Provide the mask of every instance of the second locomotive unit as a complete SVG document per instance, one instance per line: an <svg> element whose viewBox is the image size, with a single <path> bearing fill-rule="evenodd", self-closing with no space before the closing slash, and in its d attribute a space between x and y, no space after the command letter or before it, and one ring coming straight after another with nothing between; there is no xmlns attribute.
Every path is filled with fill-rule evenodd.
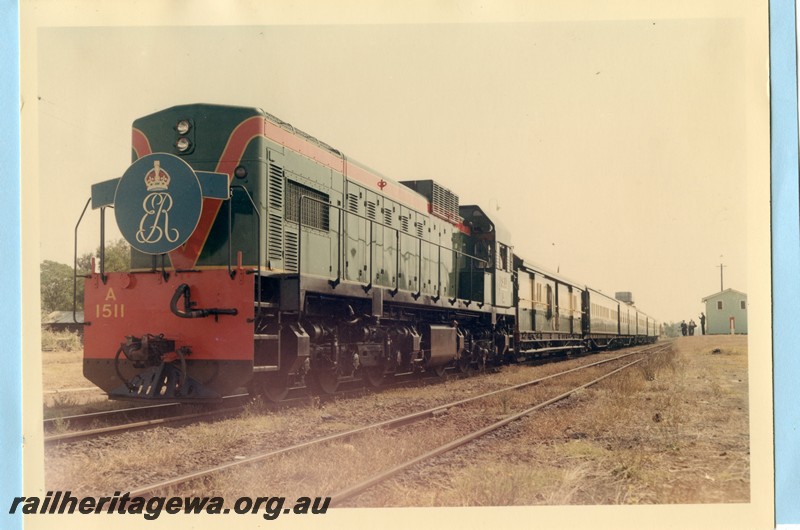
<svg viewBox="0 0 800 530"><path fill-rule="evenodd" d="M85 279L84 375L115 398L214 401L242 386L276 401L294 384L305 384L319 393L333 393L341 382L358 379L377 387L386 377L400 372L431 371L441 375L450 366L465 371L539 355L605 348L656 341L660 324L637 309L529 263L512 252L511 233L477 205L459 206L458 196L432 180L397 182L359 163L326 144L259 109L203 104L177 106L136 120L133 125L132 164L121 177L93 185L91 199L104 227L107 208L113 208L117 226L131 246L131 271L106 273L102 264Z"/></svg>

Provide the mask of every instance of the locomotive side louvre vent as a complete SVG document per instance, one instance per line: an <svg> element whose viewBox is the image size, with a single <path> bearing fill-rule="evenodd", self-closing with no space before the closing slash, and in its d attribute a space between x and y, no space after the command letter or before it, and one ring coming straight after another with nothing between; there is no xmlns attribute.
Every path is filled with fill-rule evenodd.
<svg viewBox="0 0 800 530"><path fill-rule="evenodd" d="M329 227L329 195L287 179L286 186L285 218L287 222L300 223L303 228L313 228L328 231ZM305 196L313 199L301 200Z"/></svg>
<svg viewBox="0 0 800 530"><path fill-rule="evenodd" d="M384 224L388 226L392 226L392 212L389 208L385 208L383 209L384 217Z"/></svg>
<svg viewBox="0 0 800 530"><path fill-rule="evenodd" d="M268 203L270 208L278 210L283 210L283 199L284 173L283 168L273 163L269 163L269 170L268 197Z"/></svg>
<svg viewBox="0 0 800 530"><path fill-rule="evenodd" d="M347 193L347 208L350 212L354 213L358 213L358 196L352 193Z"/></svg>
<svg viewBox="0 0 800 530"><path fill-rule="evenodd" d="M273 163L269 163L268 188L268 196L267 200L269 208L267 230L267 253L269 261L280 261L283 257L283 219L282 215L284 207L284 172L283 168Z"/></svg>
<svg viewBox="0 0 800 530"><path fill-rule="evenodd" d="M280 215L270 213L268 216L268 228L267 233L268 241L268 258L272 261L282 259L282 219Z"/></svg>
<svg viewBox="0 0 800 530"><path fill-rule="evenodd" d="M375 220L376 218L376 205L374 202L370 201L366 201L365 205L366 207L367 217L371 220Z"/></svg>
<svg viewBox="0 0 800 530"><path fill-rule="evenodd" d="M298 233L293 229L287 228L285 231L285 246L284 269L289 272L298 272L298 260L299 256Z"/></svg>
<svg viewBox="0 0 800 530"><path fill-rule="evenodd" d="M417 237L422 238L423 236L423 227L422 223L418 222L415 222L416 231L417 233Z"/></svg>
<svg viewBox="0 0 800 530"><path fill-rule="evenodd" d="M400 221L402 228L403 231L407 233L409 232L409 220L408 216L400 216Z"/></svg>

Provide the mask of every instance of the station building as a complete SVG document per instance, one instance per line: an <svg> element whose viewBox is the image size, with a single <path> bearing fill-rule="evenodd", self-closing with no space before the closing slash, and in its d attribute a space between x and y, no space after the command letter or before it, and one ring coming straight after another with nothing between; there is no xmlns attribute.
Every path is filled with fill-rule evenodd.
<svg viewBox="0 0 800 530"><path fill-rule="evenodd" d="M747 294L730 288L703 298L702 301L705 305L706 325L706 334L747 334Z"/></svg>

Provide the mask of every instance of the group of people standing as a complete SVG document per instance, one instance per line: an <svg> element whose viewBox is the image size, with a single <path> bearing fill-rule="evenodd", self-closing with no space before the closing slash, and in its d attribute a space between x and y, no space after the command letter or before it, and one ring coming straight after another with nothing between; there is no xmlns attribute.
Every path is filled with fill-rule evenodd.
<svg viewBox="0 0 800 530"><path fill-rule="evenodd" d="M689 335L690 336L694 336L694 331L697 326L693 319L687 324L684 319L680 325L682 335L685 336ZM701 330L701 335L705 335L705 324L706 318L703 312L699 317Z"/></svg>

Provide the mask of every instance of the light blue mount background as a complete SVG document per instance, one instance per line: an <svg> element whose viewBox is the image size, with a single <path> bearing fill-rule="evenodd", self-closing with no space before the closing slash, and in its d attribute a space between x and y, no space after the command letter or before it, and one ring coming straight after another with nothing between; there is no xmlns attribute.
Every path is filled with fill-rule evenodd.
<svg viewBox="0 0 800 530"><path fill-rule="evenodd" d="M773 264L773 340L775 427L776 523L781 524L800 524L800 408L797 403L800 377L800 356L797 351L800 340L800 328L797 324L800 295L800 233L798 225L798 144L796 25L794 1L788 0L771 0L770 7L771 129Z"/></svg>
<svg viewBox="0 0 800 530"><path fill-rule="evenodd" d="M771 49L773 271L775 423L776 485L776 516L778 525L800 524L800 408L797 404L797 385L800 380L800 355L796 352L800 341L800 327L797 323L800 294L800 246L798 169L797 90L795 7L793 0L770 0ZM0 527L7 529L22 529L22 518L10 516L4 508L12 497L22 495L21 438L20 244L19 87L19 13L17 0L0 0L0 63L2 67L0 78L0 114L3 118L0 130L0 160L3 206L0 210L0 265L4 277L0 284L0 298L3 302L0 323L0 357L3 363L3 381L0 388L4 427L0 432L0 513Z"/></svg>
<svg viewBox="0 0 800 530"><path fill-rule="evenodd" d="M0 528L14 530L22 528L22 517L8 515L8 503L15 496L22 495L22 469L21 346L20 241L20 203L19 76L19 54L18 7L17 0L0 0L0 115L2 119L0 130L0 193L3 205L0 209L0 267L2 274L0 286L0 359L4 368L0 392L3 416L0 432Z"/></svg>

